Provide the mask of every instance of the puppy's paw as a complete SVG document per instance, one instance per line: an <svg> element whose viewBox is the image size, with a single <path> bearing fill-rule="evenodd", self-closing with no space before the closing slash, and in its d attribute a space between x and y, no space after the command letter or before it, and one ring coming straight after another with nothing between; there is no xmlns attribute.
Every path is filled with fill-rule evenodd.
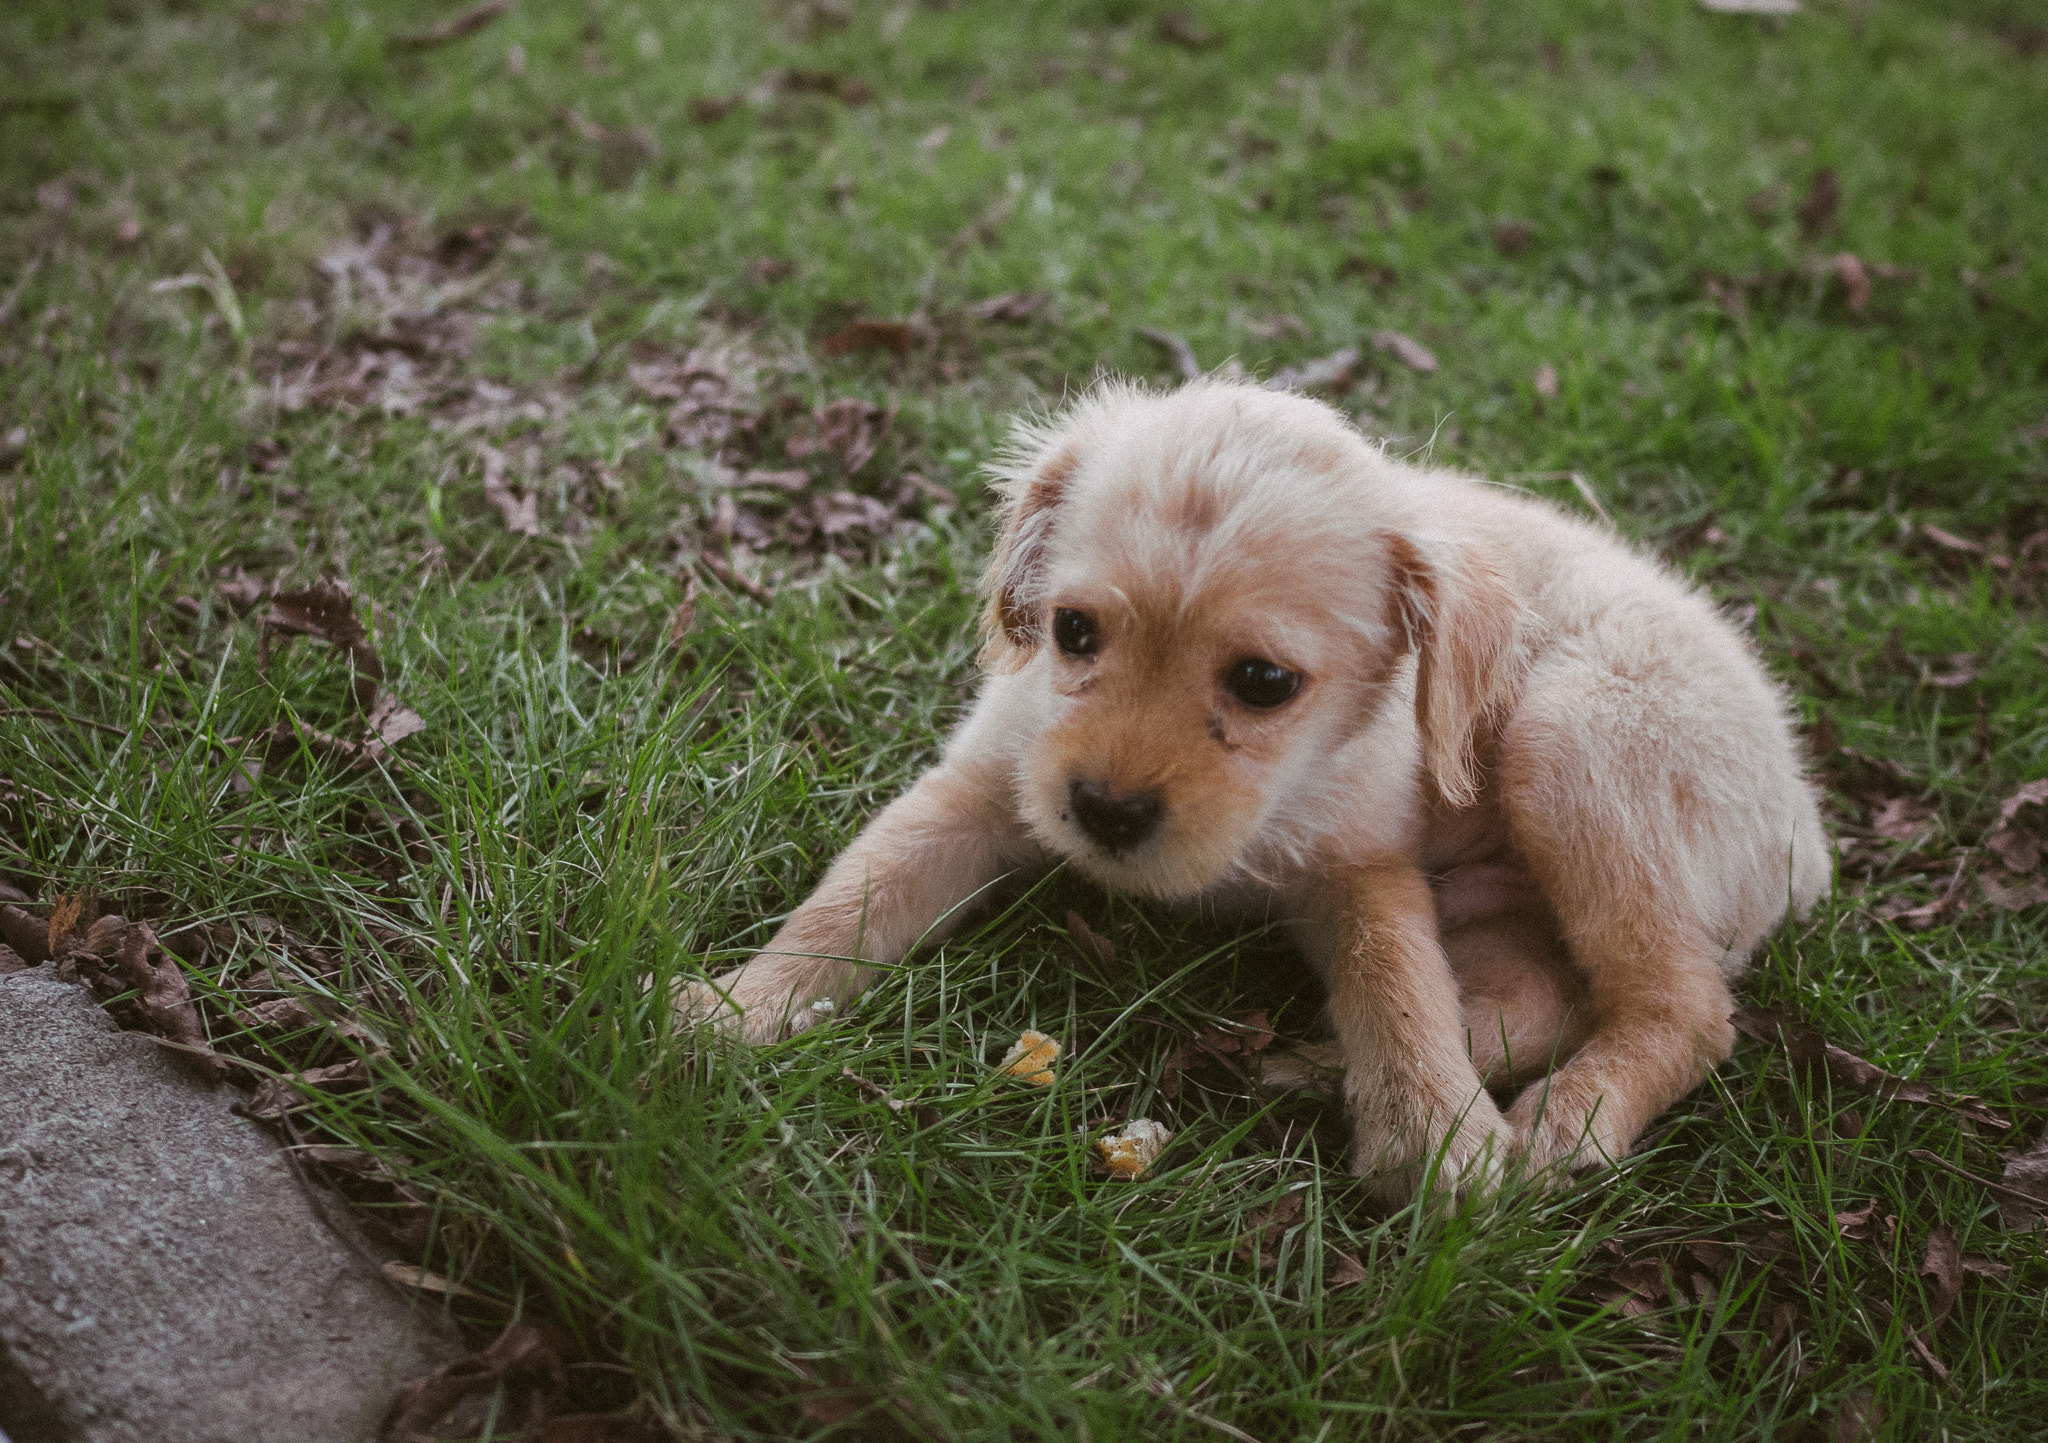
<svg viewBox="0 0 2048 1443"><path fill-rule="evenodd" d="M797 976L778 964L786 959L759 958L714 980L689 985L678 995L677 1020L686 1028L709 1027L721 1038L758 1046L778 1041L831 1017L834 1005L829 997L814 997Z"/></svg>
<svg viewBox="0 0 2048 1443"><path fill-rule="evenodd" d="M1602 1125L1602 1096L1565 1072L1531 1084L1518 1096L1506 1114L1521 1172L1533 1179L1543 1178L1560 1187L1569 1185L1572 1173L1610 1165L1627 1150L1624 1140Z"/></svg>
<svg viewBox="0 0 2048 1443"><path fill-rule="evenodd" d="M1460 1106L1439 1105L1414 1111L1397 1123L1380 1110L1362 1107L1356 1094L1353 1099L1354 1140L1353 1173L1368 1179L1378 1199L1393 1206L1407 1202L1427 1185L1434 1197L1445 1200L1497 1192L1515 1150L1515 1135L1486 1093L1480 1092Z"/></svg>

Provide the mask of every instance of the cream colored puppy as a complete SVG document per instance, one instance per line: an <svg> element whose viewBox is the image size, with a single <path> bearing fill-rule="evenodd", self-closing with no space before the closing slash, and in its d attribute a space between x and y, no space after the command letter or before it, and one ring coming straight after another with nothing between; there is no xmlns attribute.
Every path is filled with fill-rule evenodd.
<svg viewBox="0 0 2048 1443"><path fill-rule="evenodd" d="M1828 850L1778 690L1711 602L1615 538L1526 496L1392 460L1323 404L1238 384L1207 380L1164 395L1108 383L1048 425L1022 425L1001 468L1006 500L987 577L985 689L937 766L872 821L760 955L683 998L683 1014L761 1042L804 1026L860 992L871 972L951 928L966 901L1000 875L1065 860L1108 887L1166 900L1245 901L1286 917L1326 985L1355 1135L1355 1166L1388 1197L1411 1195L1434 1158L1449 1186L1488 1185L1512 1159L1534 1168L1615 1159L1731 1050L1729 983L1762 937L1828 886ZM1535 1078L1503 1114L1486 1089Z"/></svg>

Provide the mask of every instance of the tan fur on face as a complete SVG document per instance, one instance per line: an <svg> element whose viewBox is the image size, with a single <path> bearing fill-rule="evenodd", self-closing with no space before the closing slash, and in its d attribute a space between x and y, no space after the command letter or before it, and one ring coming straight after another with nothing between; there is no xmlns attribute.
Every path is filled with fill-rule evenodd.
<svg viewBox="0 0 2048 1443"><path fill-rule="evenodd" d="M683 1009L759 1041L808 1024L863 985L862 961L891 962L953 925L963 904L996 876L1062 858L1109 886L1170 900L1246 897L1285 915L1327 984L1354 1125L1356 1166L1396 1198L1432 1174L1449 1186L1488 1185L1508 1167L1580 1166L1624 1153L1652 1118L1700 1081L1730 1047L1728 981L1766 933L1827 886L1827 848L1778 695L1745 645L1703 598L1610 536L1527 497L1389 460L1325 406L1236 384L1205 381L1164 396L1108 384L1049 424L1022 426L1000 471L1006 501L985 586L984 693L937 768L867 828L760 956L718 982L691 989ZM1224 680L1245 659L1276 663L1302 678L1291 700L1265 710L1236 700ZM1135 841L1102 830L1091 798L1157 806L1157 827ZM1050 638L1059 608L1091 618L1096 651L1069 657ZM1529 1083L1504 1113L1485 1087Z"/></svg>

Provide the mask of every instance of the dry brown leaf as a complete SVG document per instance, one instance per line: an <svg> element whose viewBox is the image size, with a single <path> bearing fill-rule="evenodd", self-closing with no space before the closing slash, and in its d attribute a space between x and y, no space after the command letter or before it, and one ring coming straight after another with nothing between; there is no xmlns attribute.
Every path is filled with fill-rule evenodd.
<svg viewBox="0 0 2048 1443"><path fill-rule="evenodd" d="M1391 355L1412 369L1425 374L1438 372L1440 364L1434 354L1419 342L1403 333L1389 329L1382 329L1371 333L1370 342L1375 349Z"/></svg>
<svg viewBox="0 0 2048 1443"><path fill-rule="evenodd" d="M925 334L925 329L911 322L890 320L855 320L821 341L821 348L828 356L836 358L867 351L887 351L905 357Z"/></svg>
<svg viewBox="0 0 2048 1443"><path fill-rule="evenodd" d="M140 922L119 928L117 941L111 928L99 945L111 945L108 959L115 964L120 985L138 990L137 1013L147 1031L178 1045L181 1055L204 1075L217 1080L226 1075L227 1061L213 1054L182 968L174 955L164 950L148 923Z"/></svg>
<svg viewBox="0 0 2048 1443"><path fill-rule="evenodd" d="M1942 550L1966 556L1983 556L1987 548L1981 543L1965 538L1932 523L1922 523L1920 533Z"/></svg>
<svg viewBox="0 0 2048 1443"><path fill-rule="evenodd" d="M408 737L424 730L426 723L415 711L399 702L395 696L387 692L380 697L366 720L374 744L387 748Z"/></svg>
<svg viewBox="0 0 2048 1443"><path fill-rule="evenodd" d="M2007 880L1986 874L1979 879L1986 901L1996 910L2003 912L2016 912L2048 903L2048 878L2021 879L2008 884Z"/></svg>
<svg viewBox="0 0 2048 1443"><path fill-rule="evenodd" d="M1836 1213L1835 1219L1842 1236L1851 1240L1887 1243L1896 1235L1898 1220L1897 1215L1880 1213L1878 1202L1874 1199L1859 1208Z"/></svg>
<svg viewBox="0 0 2048 1443"><path fill-rule="evenodd" d="M1047 297L1040 293L1026 292L1006 292L966 307L965 314L972 320L1021 324L1027 321L1045 305Z"/></svg>
<svg viewBox="0 0 2048 1443"><path fill-rule="evenodd" d="M2028 1231L2041 1226L2048 1213L2048 1136L2026 1152L2007 1156L2004 1165L2001 1192L1998 1199L2002 1222L2012 1231Z"/></svg>
<svg viewBox="0 0 2048 1443"><path fill-rule="evenodd" d="M1926 680L1928 684L1945 689L1952 689L1974 684L1982 678L1978 659L1974 653L1957 653L1948 655L1945 665L1928 673Z"/></svg>
<svg viewBox="0 0 2048 1443"><path fill-rule="evenodd" d="M1246 1217L1246 1227L1235 1246L1236 1256L1261 1268L1275 1266L1285 1233L1301 1220L1304 1210L1304 1196L1299 1190L1286 1192L1272 1204L1251 1210Z"/></svg>
<svg viewBox="0 0 2048 1443"><path fill-rule="evenodd" d="M1539 365L1534 375L1532 385L1537 396L1547 399L1555 399L1559 393L1559 376L1553 365L1547 361Z"/></svg>
<svg viewBox="0 0 2048 1443"><path fill-rule="evenodd" d="M2001 1130L2010 1129L2010 1120L1970 1095L1946 1095L1928 1083L1902 1079L1826 1041L1817 1031L1778 1010L1741 1010L1731 1016L1731 1023L1746 1035L1763 1042L1783 1045L1793 1063L1810 1074L1823 1073L1837 1086L1885 1101L1900 1101L1936 1106Z"/></svg>
<svg viewBox="0 0 2048 1443"><path fill-rule="evenodd" d="M1490 229L1491 238L1497 251L1507 258L1517 258L1527 251L1533 239L1534 229L1530 223L1523 221L1507 221L1493 224Z"/></svg>
<svg viewBox="0 0 2048 1443"><path fill-rule="evenodd" d="M785 452L793 459L803 459L823 452L838 456L848 477L857 474L873 456L893 421L893 412L872 403L854 398L841 398L819 409L805 428L793 433L785 442Z"/></svg>
<svg viewBox="0 0 2048 1443"><path fill-rule="evenodd" d="M998 1065L1002 1071L1035 1086L1049 1087L1057 1080L1052 1068L1061 1051L1061 1044L1056 1040L1034 1030L1027 1030L1021 1034Z"/></svg>
<svg viewBox="0 0 2048 1443"><path fill-rule="evenodd" d="M259 632L259 667L265 666L275 645L304 635L325 642L344 653L351 667L353 688L358 707L367 714L374 707L383 676L380 659L355 610L353 596L347 587L338 581L325 580L299 591L274 593Z"/></svg>
<svg viewBox="0 0 2048 1443"><path fill-rule="evenodd" d="M1931 804L1914 798L1896 797L1885 801L1872 818L1870 826L1881 835L1891 840L1905 842L1925 832L1936 815L1936 808Z"/></svg>
<svg viewBox="0 0 2048 1443"><path fill-rule="evenodd" d="M1265 385L1268 390L1306 392L1321 390L1340 391L1350 384L1363 353L1356 347L1345 347L1322 357L1281 369L1266 381Z"/></svg>
<svg viewBox="0 0 2048 1443"><path fill-rule="evenodd" d="M1333 1253L1325 1257L1325 1290L1333 1290L1365 1281L1370 1275L1356 1253Z"/></svg>
<svg viewBox="0 0 2048 1443"><path fill-rule="evenodd" d="M1173 1134L1160 1124L1149 1119L1140 1118L1128 1121L1119 1132L1097 1139L1093 1146L1107 1165L1112 1178L1135 1181L1143 1179L1170 1142Z"/></svg>
<svg viewBox="0 0 2048 1443"><path fill-rule="evenodd" d="M694 628L697 617L697 585L694 575L686 570L679 577L684 592L671 615L666 631L667 640L673 645L680 645Z"/></svg>
<svg viewBox="0 0 2048 1443"><path fill-rule="evenodd" d="M1069 909L1065 918L1068 938L1082 958L1097 973L1115 963L1116 947L1108 938L1095 931L1078 912Z"/></svg>
<svg viewBox="0 0 2048 1443"><path fill-rule="evenodd" d="M398 1286L412 1290L463 1299L482 1304L488 1309L502 1313L509 1311L506 1304L465 1285L413 1264L397 1260L389 1260L380 1265L383 1275Z"/></svg>
<svg viewBox="0 0 2048 1443"><path fill-rule="evenodd" d="M1230 1058L1258 1053L1271 1046L1275 1038L1267 1010L1259 1009L1238 1014L1190 1039L1167 1058L1160 1080L1161 1094L1171 1099L1179 1095L1184 1074L1220 1064L1244 1081L1250 1081Z"/></svg>
<svg viewBox="0 0 2048 1443"><path fill-rule="evenodd" d="M498 512L506 529L518 535L535 538L542 534L538 513L538 493L520 491L509 484L506 479L507 463L504 453L496 447L481 444L477 449L482 469L482 484L485 497Z"/></svg>
<svg viewBox="0 0 2048 1443"><path fill-rule="evenodd" d="M1985 844L2013 874L2036 871L2048 850L2048 777L2026 783L2001 802L1998 827L1985 839Z"/></svg>
<svg viewBox="0 0 2048 1443"><path fill-rule="evenodd" d="M462 11L429 30L390 37L386 47L395 52L418 52L440 47L465 38L483 29L512 9L513 0L484 0L484 2Z"/></svg>
<svg viewBox="0 0 2048 1443"><path fill-rule="evenodd" d="M441 1368L400 1388L386 1409L380 1428L380 1436L403 1439L434 1436L430 1430L464 1397L508 1379L522 1380L545 1397L559 1391L566 1383L566 1372L553 1342L538 1328L526 1323L511 1323L487 1349Z"/></svg>
<svg viewBox="0 0 2048 1443"><path fill-rule="evenodd" d="M1928 1235L1919 1272L1921 1277L1931 1280L1928 1291L1929 1334L1938 1329L1951 1311L1960 1294L1963 1274L1962 1257L1955 1231L1945 1222L1937 1224Z"/></svg>
<svg viewBox="0 0 2048 1443"><path fill-rule="evenodd" d="M1842 282L1849 311L1860 314L1868 305L1872 288L1870 277L1860 259L1852 253L1840 252L1829 261L1829 270Z"/></svg>
<svg viewBox="0 0 2048 1443"><path fill-rule="evenodd" d="M1587 1278L1586 1287L1597 1301L1618 1306L1625 1316L1642 1316L1654 1310L1655 1306L1666 1298L1670 1289L1670 1271L1662 1260L1655 1257L1631 1258L1612 1239L1600 1244L1593 1255L1600 1268Z"/></svg>
<svg viewBox="0 0 2048 1443"><path fill-rule="evenodd" d="M707 96L693 97L688 103L688 109L691 120L698 124L713 124L735 111L744 101L744 96L738 92L724 96Z"/></svg>
<svg viewBox="0 0 2048 1443"><path fill-rule="evenodd" d="M1160 16L1155 27L1155 35L1163 42L1193 51L1203 51L1222 45L1223 38L1205 26L1192 12L1185 10L1174 10Z"/></svg>
<svg viewBox="0 0 2048 1443"><path fill-rule="evenodd" d="M46 927L46 945L49 956L61 956L67 949L67 945L79 922L90 896L88 889L62 895L53 908Z"/></svg>
<svg viewBox="0 0 2048 1443"><path fill-rule="evenodd" d="M238 567L233 577L222 580L214 587L215 595L238 614L246 612L259 603L267 592L265 584L249 578L244 570Z"/></svg>
<svg viewBox="0 0 2048 1443"><path fill-rule="evenodd" d="M1802 234L1806 239L1812 239L1832 223L1839 207L1841 195L1837 173L1831 168L1823 168L1814 173L1804 196L1794 211Z"/></svg>
<svg viewBox="0 0 2048 1443"><path fill-rule="evenodd" d="M1886 1414L1869 1389L1857 1389L1843 1399L1834 1430L1834 1443L1863 1443L1867 1439L1875 1439L1882 1436L1882 1428Z"/></svg>

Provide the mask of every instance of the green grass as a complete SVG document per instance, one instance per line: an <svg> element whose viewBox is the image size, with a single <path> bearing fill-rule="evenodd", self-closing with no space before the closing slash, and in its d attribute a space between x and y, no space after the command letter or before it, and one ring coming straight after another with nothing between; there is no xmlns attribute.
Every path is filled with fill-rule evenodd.
<svg viewBox="0 0 2048 1443"><path fill-rule="evenodd" d="M1848 1400L1874 1395L1887 1437L2039 1437L2048 1394L2040 1236L2006 1233L1983 1191L1907 1156L1921 1148L1995 1176L1998 1140L1937 1111L1825 1093L1748 1041L1641 1156L1565 1198L1514 1197L1445 1218L1375 1212L1346 1175L1314 1101L1155 1090L1177 1037L1247 1006L1305 1032L1317 1004L1285 946L1053 880L1003 893L965 935L885 981L837 1026L715 1063L668 1032L666 992L758 945L863 820L927 764L969 695L984 462L1012 411L1051 404L1102 369L1168 378L1148 325L1260 373L1398 328L1443 361L1424 376L1375 353L1343 405L1396 445L1584 507L1574 471L1622 528L1740 607L1807 720L1905 769L1939 806L1926 839L1872 846L1832 899L1761 954L1744 997L1791 1007L1853 1052L2008 1110L2031 1141L2048 1109L2044 916L1976 906L1908 933L1873 909L1935 897L2017 784L2048 773L2048 580L2017 549L2048 524L2048 66L2027 4L1812 0L1788 23L1711 15L1686 2L1196 5L1205 48L1162 41L1156 4L525 4L470 39L415 55L385 45L450 13L355 0L262 5L23 2L0 16L0 439L0 694L0 869L42 901L86 886L127 915L216 923L194 977L221 1042L282 1067L343 1056L339 1043L238 1032L237 1005L282 990L343 1002L388 1051L374 1090L319 1101L299 1122L378 1152L435 1208L429 1264L570 1334L578 1407L637 1406L684 1437L1832 1438ZM894 408L883 448L852 484L887 500L910 469L959 496L851 561L770 550L771 605L707 582L691 635L665 635L719 490L627 368L710 344L739 345L804 409L850 395ZM230 737L355 725L345 662L305 640L259 667L256 627L214 591L236 569L289 585L340 575L371 604L388 684L428 722L384 772L278 756L248 785ZM287 381L326 345L351 363L389 313L370 270L466 332L403 334L427 403L288 406ZM1727 1273L1632 1313L1596 1300L1608 1244L1677 1262L1704 1239L1739 1245ZM1970 1281L1932 1343L1952 1383L1914 1359L1924 1239L1939 1222L2012 1272ZM1154 1179L1117 1185L1090 1173L1087 1139L1142 1114L1178 1135ZM819 342L856 314L929 325L913 354L828 358ZM1067 1043L1056 1088L1023 1089L989 1065L1027 1025ZM541 536L515 537L482 493L479 441L536 494ZM1063 934L1072 907L1118 944L1111 976L1080 967ZM1859 312L1826 266L1842 250L1890 267ZM1900 1222L1890 1243L1845 1240L1833 1216L1874 1199ZM1839 212L1810 237L1794 213L1818 168L1839 176ZM1010 290L1046 298L1021 325L973 320L965 307ZM1301 1215L1253 1261L1239 1243L1291 1191ZM1926 541L1929 522L2016 560L2003 570ZM827 71L872 91L851 102L772 75ZM436 245L474 224L503 239L480 263ZM365 271L331 261L384 226L391 239ZM1973 653L1974 683L1935 685L1953 653ZM889 1111L846 1068L930 1114ZM691 100L738 96L722 119L693 120ZM1347 1253L1365 1280L1328 1286ZM1530 227L1511 256L1492 227Z"/></svg>

